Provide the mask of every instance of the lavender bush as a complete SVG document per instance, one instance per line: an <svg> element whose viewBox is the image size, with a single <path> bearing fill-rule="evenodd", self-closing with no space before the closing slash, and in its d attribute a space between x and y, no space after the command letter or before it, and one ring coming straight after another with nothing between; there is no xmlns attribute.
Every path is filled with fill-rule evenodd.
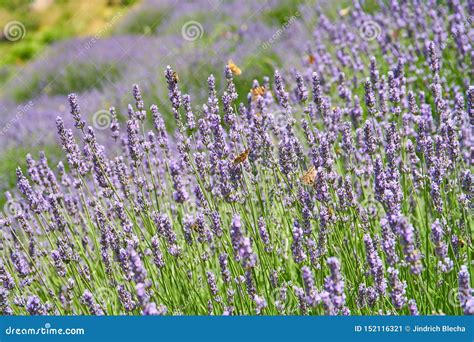
<svg viewBox="0 0 474 342"><path fill-rule="evenodd" d="M392 3L387 7L382 3L374 14L365 13L358 2L341 10L333 21L316 7L303 11L306 25L317 18L313 41L301 50L303 65L299 72L287 65L270 77L257 77L246 94L236 92L236 81L247 67L229 63L222 72L220 85L212 74L207 78L207 102L196 109L192 95L184 94L181 87L187 76L167 67L164 74L175 131L169 132L160 106L145 103L139 84L132 85L126 123L119 120L117 108L111 108L110 141L104 148L80 107L82 99L74 93L67 96L71 115L67 121L57 116L56 129L66 159L53 167L43 152L36 159L28 154L26 169L16 169L18 189L7 194L7 215L1 219L0 308L2 314L117 315L169 315L192 314L225 315L324 314L329 315L474 314L474 302L470 279L472 267L472 194L473 190L472 143L474 87L470 85L474 60L471 47L473 2L450 1L446 7L430 2Z"/></svg>

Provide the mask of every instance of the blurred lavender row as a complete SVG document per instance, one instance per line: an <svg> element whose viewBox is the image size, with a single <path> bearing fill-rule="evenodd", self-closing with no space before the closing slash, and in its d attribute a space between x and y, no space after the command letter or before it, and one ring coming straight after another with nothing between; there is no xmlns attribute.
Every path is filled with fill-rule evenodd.
<svg viewBox="0 0 474 342"><path fill-rule="evenodd" d="M205 94L200 87L192 86L199 82L195 76L202 68L206 71L218 69L230 59L242 62L260 50L263 43L272 36L277 28L259 22L260 14L278 5L278 1L267 1L266 3L242 6L239 2L203 1L193 2L179 1L146 1L135 8L128 9L123 13L118 11L111 20L118 23L111 28L102 28L105 32L93 37L71 39L56 43L34 61L19 71L3 88L3 94L0 98L0 140L3 146L54 143L49 124L58 114L64 115L68 111L64 104L65 94L75 91L83 94L83 110L91 119L98 110L107 110L112 104L126 116L128 90L131 83L140 83L144 93L154 100L165 101L166 93L160 85L159 74L170 62L181 72L192 76L188 81L195 97L203 98ZM141 19L145 13L152 13L151 23L159 22L154 32L141 31L134 34L127 33L127 28ZM190 21L195 21L203 26L199 37L191 41L183 36L182 28ZM83 89L74 89L73 85L83 85ZM288 39L289 35L284 35L281 40Z"/></svg>

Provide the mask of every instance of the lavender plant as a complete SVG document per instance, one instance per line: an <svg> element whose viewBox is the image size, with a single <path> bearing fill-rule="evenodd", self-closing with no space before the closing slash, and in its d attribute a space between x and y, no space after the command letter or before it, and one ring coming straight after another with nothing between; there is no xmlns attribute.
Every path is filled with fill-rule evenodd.
<svg viewBox="0 0 474 342"><path fill-rule="evenodd" d="M160 106L145 103L139 85L133 85L125 123L119 122L118 108L111 108L110 145L102 146L80 107L81 96L69 95L71 119L56 118L57 133L65 156L65 164L51 165L43 152L37 160L28 154L26 169L17 168L17 191L7 196L13 212L1 218L2 256L0 263L0 309L2 314L117 315L254 315L472 314L474 310L473 290L471 286L473 222L472 215L472 137L474 89L468 74L456 79L446 63L454 59L462 73L474 65L470 51L473 29L462 29L474 6L454 1L447 7L420 3L400 4L396 1L372 15L364 12L356 0L349 14L342 10L333 22L319 9L314 44L304 50L302 71L275 71L272 83L267 77L249 84L249 94L238 94L235 83L238 76L226 65L221 92L213 74L207 80L208 99L199 112L193 112L192 95L184 94L181 84L185 78L168 66L164 73L175 130L169 133ZM375 40L369 40L359 28L370 20L382 30ZM455 46L447 48L448 34L444 27L452 27Z"/></svg>

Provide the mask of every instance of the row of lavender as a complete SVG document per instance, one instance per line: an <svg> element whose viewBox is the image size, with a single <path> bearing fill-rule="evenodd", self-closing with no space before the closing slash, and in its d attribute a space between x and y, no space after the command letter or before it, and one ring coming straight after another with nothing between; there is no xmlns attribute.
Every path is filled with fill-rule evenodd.
<svg viewBox="0 0 474 342"><path fill-rule="evenodd" d="M344 314L474 314L474 303L469 272L472 267L472 141L474 88L469 85L473 57L469 42L473 35L468 16L474 13L474 4L452 1L445 8L429 2L400 5L396 1L370 16L355 2L349 14L343 11L334 23L320 13L313 40L303 52L304 71L285 79L277 70L273 79L255 80L245 101L240 104L234 81L240 71L235 64L226 65L224 90L219 96L213 75L208 78L208 100L197 113L189 95L180 93L180 76L168 66L165 73L170 103L177 129L170 137L158 106L145 107L139 85L133 85L134 106L129 105L127 126L121 129L115 108L111 108L111 136L122 152L114 156L97 142L95 131L83 119L77 96L71 93L69 102L76 133L58 117L56 124L67 162L52 169L44 154L37 161L27 155L28 170L17 169L19 196L8 195L12 215L2 219L1 308L3 314ZM367 41L366 31L359 32L369 21L381 30L375 39ZM151 116L154 129L147 129L147 118ZM446 66L454 64L461 77ZM453 34L443 30L447 24Z"/></svg>

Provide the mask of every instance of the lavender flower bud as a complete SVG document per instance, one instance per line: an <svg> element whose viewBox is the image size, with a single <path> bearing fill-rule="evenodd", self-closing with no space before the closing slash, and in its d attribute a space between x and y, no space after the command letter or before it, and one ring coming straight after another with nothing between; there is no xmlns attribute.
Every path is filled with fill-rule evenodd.
<svg viewBox="0 0 474 342"><path fill-rule="evenodd" d="M315 287L314 282L313 275L309 267L305 266L302 269L302 277L303 279L306 296L306 300L308 305L311 306L316 305L319 300L319 296Z"/></svg>
<svg viewBox="0 0 474 342"><path fill-rule="evenodd" d="M364 96L366 106L367 106L369 114L371 115L375 115L377 111L376 106L376 100L375 95L373 91L373 87L371 83L369 78L367 78L364 86L365 92L365 98Z"/></svg>
<svg viewBox="0 0 474 342"><path fill-rule="evenodd" d="M399 271L389 266L388 271L390 276L391 296L392 303L397 310L402 309L405 305L407 300L406 295L406 286L407 288L406 282L401 282L399 278Z"/></svg>
<svg viewBox="0 0 474 342"><path fill-rule="evenodd" d="M436 50L435 43L431 40L428 44L429 64L431 71L435 74L436 74L440 71L439 57Z"/></svg>
<svg viewBox="0 0 474 342"><path fill-rule="evenodd" d="M157 133L157 142L160 147L163 148L166 153L167 153L169 149L168 144L168 137L165 124L162 116L159 111L157 106L153 104L150 108L151 113L152 111L153 124L155 129Z"/></svg>
<svg viewBox="0 0 474 342"><path fill-rule="evenodd" d="M303 229L300 226L299 222L296 220L294 221L293 230L293 242L291 247L293 253L293 257L296 263L301 263L306 259L306 255L304 251L304 247L303 243L304 235Z"/></svg>
<svg viewBox="0 0 474 342"><path fill-rule="evenodd" d="M412 299L408 301L408 307L410 314L410 315L414 316L418 316L419 314L418 308L415 300L413 299Z"/></svg>
<svg viewBox="0 0 474 342"><path fill-rule="evenodd" d="M365 152L369 154L370 155L374 154L374 153L376 149L376 140L373 129L372 123L368 120L367 120L364 127L364 134Z"/></svg>
<svg viewBox="0 0 474 342"><path fill-rule="evenodd" d="M231 274L228 268L228 261L227 259L228 257L226 253L223 253L219 255L219 263L221 271L222 278L224 282L224 283L229 284L231 281Z"/></svg>
<svg viewBox="0 0 474 342"><path fill-rule="evenodd" d="M295 93L297 98L300 103L302 103L306 101L308 97L308 92L306 87L304 83L303 77L297 71L296 74L296 80L297 88L295 89Z"/></svg>
<svg viewBox="0 0 474 342"><path fill-rule="evenodd" d="M119 295L120 301L124 307L127 312L129 312L136 308L136 303L133 301L131 293L125 289L126 288L122 285L118 285L116 288Z"/></svg>
<svg viewBox="0 0 474 342"><path fill-rule="evenodd" d="M86 289L81 298L81 302L87 307L92 315L100 316L104 315L102 308L98 305L96 303L91 292L87 290Z"/></svg>
<svg viewBox="0 0 474 342"><path fill-rule="evenodd" d="M134 279L137 284L140 283L144 283L146 279L147 273L147 272L140 257L137 252L132 248L134 247L129 247L128 252L128 256L130 260L131 269L133 276Z"/></svg>
<svg viewBox="0 0 474 342"><path fill-rule="evenodd" d="M221 237L223 234L221 222L221 218L219 212L215 211L214 210L211 214L212 225L213 231L216 236Z"/></svg>
<svg viewBox="0 0 474 342"><path fill-rule="evenodd" d="M30 295L32 296L28 296L26 307L27 312L31 315L45 315L46 313L46 309L45 305L42 304L40 298L35 295Z"/></svg>
<svg viewBox="0 0 474 342"><path fill-rule="evenodd" d="M178 79L177 74L173 71L169 65L166 68L165 75L168 86L168 96L171 102L174 116L177 121L180 122L179 111L181 104L181 93L178 86Z"/></svg>
<svg viewBox="0 0 474 342"><path fill-rule="evenodd" d="M79 104L78 103L77 95L73 93L67 96L69 101L71 113L72 116L75 121L75 127L81 130L84 128L85 124L81 117Z"/></svg>
<svg viewBox="0 0 474 342"><path fill-rule="evenodd" d="M474 298L472 294L473 290L470 286L470 276L467 266L463 265L458 275L458 286L459 284L458 295L459 301L463 310L465 315L474 315Z"/></svg>
<svg viewBox="0 0 474 342"><path fill-rule="evenodd" d="M152 248L153 260L156 266L160 269L164 267L165 266L165 262L164 262L162 253L159 246L159 240L157 236L156 235L152 237L151 244Z"/></svg>
<svg viewBox="0 0 474 342"><path fill-rule="evenodd" d="M267 307L267 303L265 299L266 298L261 297L257 295L254 298L254 299L256 306L256 314L259 315L260 315L265 307Z"/></svg>
<svg viewBox="0 0 474 342"><path fill-rule="evenodd" d="M327 263L330 269L330 276L326 277L324 287L328 294L330 300L332 304L336 310L342 310L345 306L345 301L346 297L344 291L344 282L340 270L341 267L338 259L334 257L329 257Z"/></svg>
<svg viewBox="0 0 474 342"><path fill-rule="evenodd" d="M196 124L193 112L192 113L191 103L191 99L190 95L183 95L182 99L183 103L183 107L185 112L186 122L187 128L193 130L196 126Z"/></svg>
<svg viewBox="0 0 474 342"><path fill-rule="evenodd" d="M386 282L384 274L383 264L381 259L376 251L372 240L369 234L365 234L364 237L364 241L366 248L366 257L370 272L374 278L377 291L380 296L384 296L386 288Z"/></svg>
<svg viewBox="0 0 474 342"><path fill-rule="evenodd" d="M135 100L135 104L138 111L136 114L137 119L142 122L145 120L146 112L144 109L144 104L139 86L135 83L133 86L133 95Z"/></svg>
<svg viewBox="0 0 474 342"><path fill-rule="evenodd" d="M418 275L422 272L423 268L421 261L421 255L419 251L415 247L415 242L414 229L412 225L408 221L405 217L399 216L396 221L397 229L400 233L401 243L403 248L403 252L405 256L405 260L411 265L411 272L416 275Z"/></svg>
<svg viewBox="0 0 474 342"><path fill-rule="evenodd" d="M312 77L312 88L313 100L317 107L318 108L320 108L322 104L322 98L321 81L318 74L315 72L313 72Z"/></svg>
<svg viewBox="0 0 474 342"><path fill-rule="evenodd" d="M260 236L264 245L265 245L265 250L267 251L271 251L270 240L266 227L265 219L262 217L260 217L258 221L258 227Z"/></svg>
<svg viewBox="0 0 474 342"><path fill-rule="evenodd" d="M8 316L13 315L13 311L9 303L8 297L9 293L10 292L6 289L2 287L0 287L0 314L6 316Z"/></svg>
<svg viewBox="0 0 474 342"><path fill-rule="evenodd" d="M65 277L66 273L66 268L63 262L59 252L55 250L54 249L51 253L52 258L56 268L57 272L60 277Z"/></svg>
<svg viewBox="0 0 474 342"><path fill-rule="evenodd" d="M157 307L156 303L152 302L148 302L150 303L146 303L143 309L143 312L142 312L144 316L151 316L149 315L156 316L162 316L166 315L167 311L167 307L163 305L161 305Z"/></svg>
<svg viewBox="0 0 474 342"><path fill-rule="evenodd" d="M284 90L284 85L282 77L278 70L275 70L274 80L275 82L275 92L281 106L288 112L290 109L289 101L289 97L288 93Z"/></svg>
<svg viewBox="0 0 474 342"><path fill-rule="evenodd" d="M218 293L218 290L215 274L209 271L207 273L206 271L208 285L212 295L215 297L216 297Z"/></svg>
<svg viewBox="0 0 474 342"><path fill-rule="evenodd" d="M110 127L112 134L112 138L116 141L118 138L120 134L120 126L117 117L116 111L114 107L110 107L109 109L112 119L110 126Z"/></svg>
<svg viewBox="0 0 474 342"><path fill-rule="evenodd" d="M187 201L189 197L189 195L183 183L181 174L182 170L182 169L178 164L176 161L172 161L170 165L170 172L173 182L173 186L175 190L173 194L174 200L179 203L183 203Z"/></svg>

